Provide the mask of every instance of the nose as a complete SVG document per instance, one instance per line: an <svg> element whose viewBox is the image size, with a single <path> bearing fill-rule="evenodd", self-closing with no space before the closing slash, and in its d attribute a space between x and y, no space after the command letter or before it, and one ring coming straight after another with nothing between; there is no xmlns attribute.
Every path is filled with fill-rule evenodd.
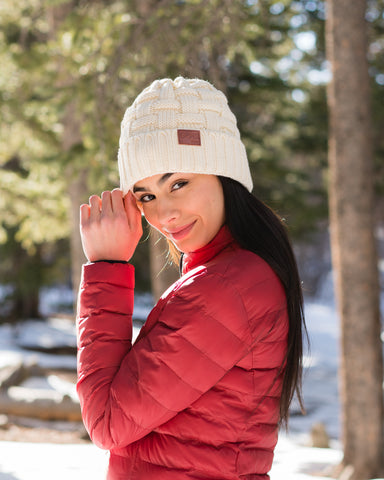
<svg viewBox="0 0 384 480"><path fill-rule="evenodd" d="M168 197L163 198L157 198L157 215L159 223L165 227L177 219L179 215L179 209L174 201Z"/></svg>

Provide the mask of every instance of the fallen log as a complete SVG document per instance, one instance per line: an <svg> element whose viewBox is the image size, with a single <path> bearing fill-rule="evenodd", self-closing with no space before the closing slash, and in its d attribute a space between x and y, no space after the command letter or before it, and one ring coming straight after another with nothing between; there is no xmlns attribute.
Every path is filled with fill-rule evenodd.
<svg viewBox="0 0 384 480"><path fill-rule="evenodd" d="M20 387L10 387L7 392L0 392L0 410L2 414L35 418L43 420L52 420L73 421L78 422L82 420L79 402L74 401L69 395L63 395L55 391L49 392L44 391L44 398L40 392L39 396L33 395L26 396L21 390L27 390Z"/></svg>
<svg viewBox="0 0 384 480"><path fill-rule="evenodd" d="M0 370L0 390L6 390L12 386L21 384L25 380L33 376L43 376L45 373L44 369L43 369L35 363L27 364L23 362L19 362L14 365L10 365L5 367Z"/></svg>

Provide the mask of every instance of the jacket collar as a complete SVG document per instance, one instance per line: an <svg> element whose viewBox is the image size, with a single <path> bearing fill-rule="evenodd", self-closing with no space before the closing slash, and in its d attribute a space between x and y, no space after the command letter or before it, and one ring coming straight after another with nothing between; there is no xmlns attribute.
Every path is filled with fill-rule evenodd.
<svg viewBox="0 0 384 480"><path fill-rule="evenodd" d="M193 252L189 252L182 255L182 274L186 273L197 266L207 262L213 258L225 248L231 244L235 242L227 226L224 224L214 238L205 246Z"/></svg>

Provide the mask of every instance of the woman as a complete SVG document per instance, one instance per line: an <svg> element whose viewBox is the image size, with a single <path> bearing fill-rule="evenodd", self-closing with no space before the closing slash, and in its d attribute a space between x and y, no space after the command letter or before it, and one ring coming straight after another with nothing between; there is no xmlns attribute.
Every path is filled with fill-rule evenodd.
<svg viewBox="0 0 384 480"><path fill-rule="evenodd" d="M278 218L251 194L252 182L245 151L232 113L224 95L206 81L180 78L157 80L140 94L124 116L120 140L119 161L121 188L90 198L89 205L81 205L81 231L84 250L89 261L83 268L78 315L78 390L85 424L95 444L110 451L108 479L152 480L215 479L268 479L279 425L287 421L289 404L295 391L300 395L303 317L301 289L294 257L284 228ZM132 345L132 325L134 270L129 261L141 236L141 214L166 237L180 255L181 278L165 292L150 314L136 341Z"/></svg>

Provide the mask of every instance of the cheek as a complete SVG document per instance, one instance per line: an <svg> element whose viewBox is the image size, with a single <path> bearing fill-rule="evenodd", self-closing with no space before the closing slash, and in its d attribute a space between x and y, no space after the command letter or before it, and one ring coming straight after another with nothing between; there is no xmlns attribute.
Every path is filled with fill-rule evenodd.
<svg viewBox="0 0 384 480"><path fill-rule="evenodd" d="M224 199L220 196L222 195L219 195L212 201L210 211L212 217L215 221L215 223L217 223L221 225L224 223L225 218Z"/></svg>
<svg viewBox="0 0 384 480"><path fill-rule="evenodd" d="M148 206L150 205L142 204L140 209L143 215L148 223L154 226L156 226L156 222L154 212L152 207L152 209Z"/></svg>
<svg viewBox="0 0 384 480"><path fill-rule="evenodd" d="M218 206L219 216L221 224L221 225L224 224L225 220L225 215L224 198L219 204Z"/></svg>

